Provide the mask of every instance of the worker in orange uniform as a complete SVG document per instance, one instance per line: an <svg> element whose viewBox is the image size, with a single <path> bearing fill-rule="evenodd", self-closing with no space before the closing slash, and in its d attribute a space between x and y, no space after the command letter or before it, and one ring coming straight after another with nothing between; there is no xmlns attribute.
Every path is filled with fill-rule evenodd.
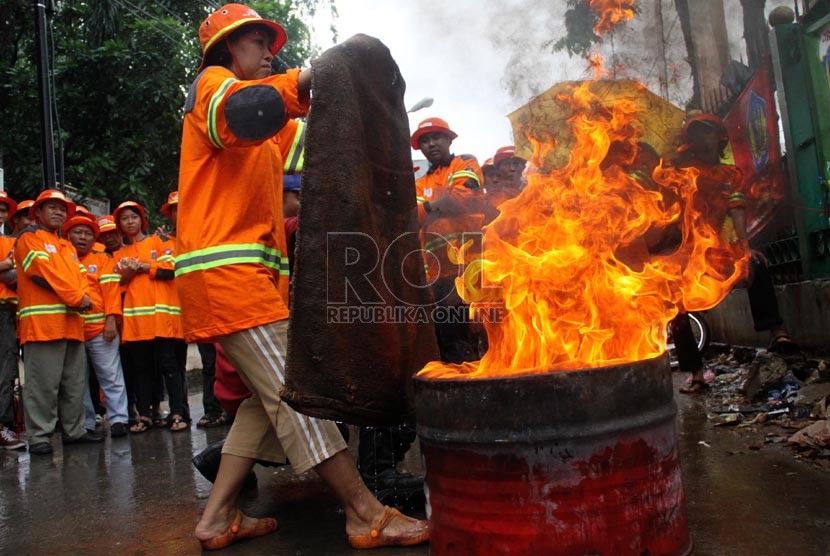
<svg viewBox="0 0 830 556"><path fill-rule="evenodd" d="M494 155L493 160L495 166L499 174L500 181L502 187L509 188L519 192L523 189L524 185L523 180L523 174L527 164L526 160L516 155L515 150L515 146L509 145L498 149Z"/></svg>
<svg viewBox="0 0 830 556"><path fill-rule="evenodd" d="M492 175L487 177L485 198L486 202L484 210L484 225L489 224L499 213L497 207L503 202L519 195L523 187L523 173L527 164L525 160L515 155L515 147L511 145L499 148L492 159L493 163Z"/></svg>
<svg viewBox="0 0 830 556"><path fill-rule="evenodd" d="M111 437L119 437L128 434L127 394L119 352L120 340L117 321L122 316L120 284L120 275L115 272L113 259L105 253L92 249L99 234L97 223L84 216L75 215L66 222L61 230L76 249L81 263L85 268L92 308L84 317L85 348L88 366L87 372L92 371L97 378L96 385L85 389L84 403L85 409L85 428L95 429L96 417L92 396L98 396L98 384L103 392Z"/></svg>
<svg viewBox="0 0 830 556"><path fill-rule="evenodd" d="M186 345L182 338L181 309L173 279L173 246L156 235L145 235L148 225L144 208L136 202L126 201L115 209L113 216L126 244L114 254L116 269L121 275L121 284L124 289L122 339L124 346L122 363L135 391L139 420L130 430L135 433L145 432L152 426L153 383L156 373L160 373L167 388L170 407L169 429L175 432L189 429L190 419L185 373Z"/></svg>
<svg viewBox="0 0 830 556"><path fill-rule="evenodd" d="M692 200L695 210L704 215L715 228L723 226L729 216L731 222L735 241L742 243L751 254L747 291L755 331L770 331L769 350L791 353L800 349L786 330L778 307L775 288L765 255L750 248L746 216L746 199L742 173L735 165L722 163L724 151L729 141L727 129L722 120L714 114L701 113L690 117L685 121L681 133L683 142L672 164L680 168L694 168L700 173L696 180L697 191ZM705 381L703 361L693 334L687 313L682 309L670 324L680 370L691 373L688 384L679 390L685 394L701 394L709 388Z"/></svg>
<svg viewBox="0 0 830 556"><path fill-rule="evenodd" d="M15 237L19 236L20 232L34 223L29 216L29 210L35 201L33 200L23 200L17 206L17 210L11 214L12 234Z"/></svg>
<svg viewBox="0 0 830 556"><path fill-rule="evenodd" d="M418 211L427 278L437 304L453 308L454 317L444 322L436 322L436 332L442 361L456 363L479 359L479 340L469 323L459 318L469 312L455 289L455 279L463 273L464 263L469 254L480 249L480 242L473 239L481 232L483 203L483 175L474 157L468 155L458 156L451 154L450 147L457 135L441 118L428 118L420 123L411 138L411 148L420 150L430 163L427 173L416 181L416 192L418 199Z"/></svg>
<svg viewBox="0 0 830 556"><path fill-rule="evenodd" d="M14 383L18 375L18 350L16 326L17 296L16 291L16 273L13 256L14 236L0 236L0 448L12 450L25 447L25 442L21 441L14 430L14 412L13 395ZM9 218L17 211L17 205L5 191L0 190L0 225L4 226L9 222Z"/></svg>
<svg viewBox="0 0 830 556"><path fill-rule="evenodd" d="M94 214L86 207L80 204L76 204L76 209L74 217L83 217L93 222L96 222L96 218ZM100 243L96 240L92 247L92 250L98 252L105 252L105 245L102 243Z"/></svg>
<svg viewBox="0 0 830 556"><path fill-rule="evenodd" d="M118 230L114 219L112 215L104 215L98 218L96 222L99 230L99 234L98 241L104 245L103 251L112 256L117 251L123 246L123 238Z"/></svg>
<svg viewBox="0 0 830 556"><path fill-rule="evenodd" d="M270 62L286 40L285 30L275 22L260 18L252 8L230 3L213 12L200 26L199 38L204 52L199 75L190 88L185 106L179 185L180 203L188 208L179 215L178 254L176 260L176 283L182 300L185 335L188 341L217 340L253 394L241 404L223 449L219 472L195 534L205 549L220 549L240 539L264 535L276 529L276 520L245 517L236 507L238 496L263 445L285 453L297 473L315 469L345 507L347 540L355 548L416 544L428 540L427 522L414 520L380 504L365 487L334 423L300 415L280 400L287 342L288 306L288 271L282 215L281 182L284 163L273 137L285 124L287 118L303 116L308 109L311 76L309 71L290 70L285 74L271 76ZM222 218L215 216L222 206Z"/></svg>
<svg viewBox="0 0 830 556"><path fill-rule="evenodd" d="M30 208L30 217L37 224L24 230L17 239L14 249L15 263L18 269L19 333L25 359L25 383L23 397L30 454L42 455L52 454L50 438L60 417L64 444L80 442L101 442L104 438L84 428L83 395L85 384L84 359L84 314L92 308L87 283L74 247L58 235L63 224L74 211L74 205L59 190L44 190Z"/></svg>

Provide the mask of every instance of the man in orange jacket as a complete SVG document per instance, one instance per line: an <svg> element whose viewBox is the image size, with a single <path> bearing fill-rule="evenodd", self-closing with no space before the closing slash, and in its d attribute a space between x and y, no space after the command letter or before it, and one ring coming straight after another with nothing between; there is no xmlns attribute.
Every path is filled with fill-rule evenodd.
<svg viewBox="0 0 830 556"><path fill-rule="evenodd" d="M9 449L18 449L24 447L25 443L19 439L13 428L14 423L13 394L14 382L18 375L18 350L16 328L17 294L14 290L16 286L16 272L14 268L13 252L14 238L9 236L0 236L0 448ZM0 191L0 226L5 225L17 209L17 205L4 191Z"/></svg>
<svg viewBox="0 0 830 556"><path fill-rule="evenodd" d="M270 62L286 40L285 30L275 22L262 19L253 9L237 4L227 4L212 14L200 25L200 40L204 54L200 74L190 88L185 105L179 181L180 203L187 209L179 214L178 255L176 259L176 282L181 299L184 331L187 341L217 340L253 394L241 404L224 446L219 474L194 534L205 549L221 549L237 540L267 534L276 529L275 520L245 517L236 507L237 498L261 448L266 445L285 452L297 473L314 468L344 505L348 542L355 548L416 544L428 540L428 526L381 505L365 487L334 423L298 414L280 400L287 341L288 273L282 214L281 184L284 162L273 138L289 118L303 116L309 107L311 72L293 69L284 74L271 76ZM216 206L224 208L222 216L216 218Z"/></svg>
<svg viewBox="0 0 830 556"><path fill-rule="evenodd" d="M73 216L63 225L63 232L75 248L86 273L92 305L92 309L84 315L84 331L88 370L94 372L104 396L111 437L125 436L128 432L127 395L119 352L120 342L117 320L122 317L122 309L119 274L115 272L113 259L105 253L94 251L93 246L99 234L97 223L83 216ZM98 395L97 386L93 392L86 388L84 397L85 415L85 428L95 429L95 414L92 397Z"/></svg>
<svg viewBox="0 0 830 556"><path fill-rule="evenodd" d="M421 232L427 278L437 304L455 308L454 313L465 313L465 308L455 289L455 279L463 273L463 252L470 252L464 234L480 233L484 201L482 188L483 176L475 158L469 155L458 156L451 154L450 147L457 134L441 118L428 118L419 124L411 139L412 149L420 149L431 165L427 173L416 181L419 221L422 225ZM474 360L479 357L478 338L468 322L460 322L455 318L445 322L436 322L436 332L442 361L457 363Z"/></svg>
<svg viewBox="0 0 830 556"><path fill-rule="evenodd" d="M25 385L23 397L30 454L44 455L52 453L50 438L60 416L64 444L80 442L101 442L103 438L84 428L83 394L85 383L84 360L84 320L82 314L90 310L92 305L82 267L74 247L58 235L63 224L74 211L74 205L59 190L46 190L39 195L30 210L30 216L37 224L22 231L15 244L14 257L18 270L19 320L20 341L23 346L25 361Z"/></svg>

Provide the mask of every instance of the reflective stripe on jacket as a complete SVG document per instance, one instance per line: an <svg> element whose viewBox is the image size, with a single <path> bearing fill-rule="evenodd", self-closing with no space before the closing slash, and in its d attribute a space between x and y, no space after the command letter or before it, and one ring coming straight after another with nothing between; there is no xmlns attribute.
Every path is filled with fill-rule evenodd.
<svg viewBox="0 0 830 556"><path fill-rule="evenodd" d="M29 227L18 237L14 247L14 257L18 270L18 294L19 336L22 344L34 341L75 340L84 341L84 319L76 309L89 292L87 282L75 249L68 241L39 227ZM32 277L40 277L48 283L52 291L34 282Z"/></svg>

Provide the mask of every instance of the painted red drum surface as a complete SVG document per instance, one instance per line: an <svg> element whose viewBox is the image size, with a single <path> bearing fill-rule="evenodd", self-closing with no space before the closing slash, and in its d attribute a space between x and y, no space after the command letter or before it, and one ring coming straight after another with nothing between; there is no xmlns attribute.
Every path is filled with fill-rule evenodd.
<svg viewBox="0 0 830 556"><path fill-rule="evenodd" d="M676 411L667 356L651 360L606 368L495 379L445 381L416 379L415 393L418 427L426 468L427 508L431 529L431 555L467 555L684 555L691 551L674 423Z"/></svg>

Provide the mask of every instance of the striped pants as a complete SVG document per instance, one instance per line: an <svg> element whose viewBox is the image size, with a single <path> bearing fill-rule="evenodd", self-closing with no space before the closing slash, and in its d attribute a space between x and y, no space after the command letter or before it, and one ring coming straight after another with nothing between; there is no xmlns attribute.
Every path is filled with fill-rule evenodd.
<svg viewBox="0 0 830 556"><path fill-rule="evenodd" d="M284 320L219 337L218 341L241 378L254 395L242 402L226 440L222 453L255 459L277 462L283 461L287 457L296 473L303 473L347 447L334 422L317 419L300 414L282 402L279 393L284 384L285 355L287 351L287 337L288 321Z"/></svg>

